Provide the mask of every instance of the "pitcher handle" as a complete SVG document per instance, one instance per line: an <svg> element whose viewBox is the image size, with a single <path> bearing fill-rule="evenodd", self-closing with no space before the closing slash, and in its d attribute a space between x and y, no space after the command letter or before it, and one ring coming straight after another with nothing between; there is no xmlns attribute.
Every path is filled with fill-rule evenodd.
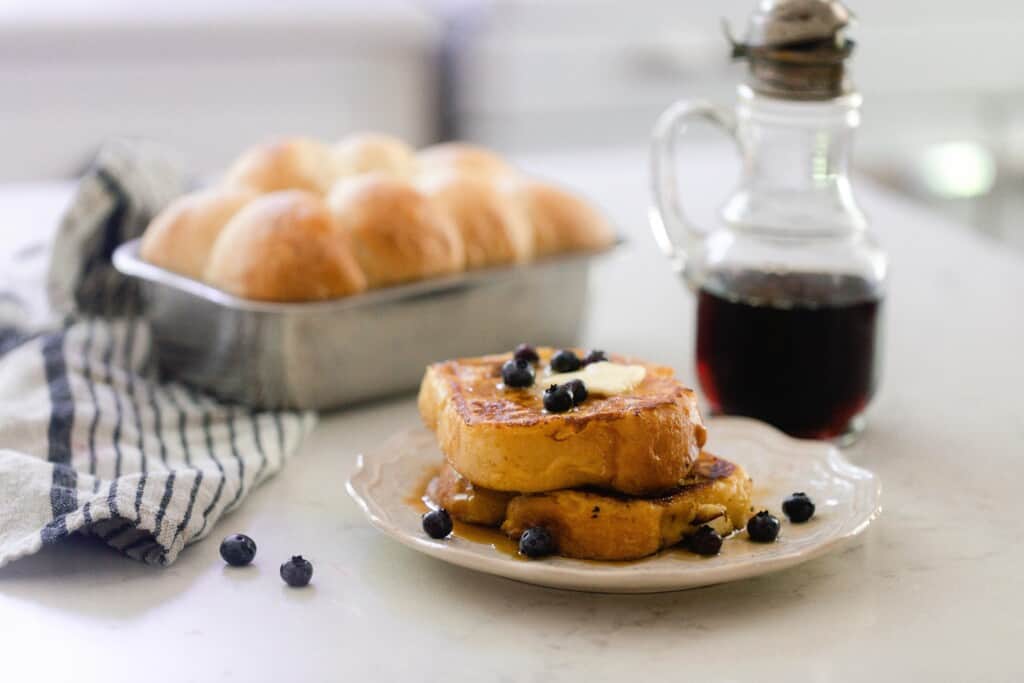
<svg viewBox="0 0 1024 683"><path fill-rule="evenodd" d="M680 202L676 172L676 158L679 141L691 120L698 119L711 123L723 129L739 145L735 122L730 112L705 101L681 101L670 106L659 118L653 131L650 158L650 166L653 202L650 208L650 223L656 241L678 272L685 271L687 254L692 244L700 238L701 233L687 218Z"/></svg>

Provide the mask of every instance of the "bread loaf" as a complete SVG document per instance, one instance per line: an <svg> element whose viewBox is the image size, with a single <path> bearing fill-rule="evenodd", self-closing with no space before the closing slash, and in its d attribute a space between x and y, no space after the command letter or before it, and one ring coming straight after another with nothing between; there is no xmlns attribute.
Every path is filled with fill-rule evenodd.
<svg viewBox="0 0 1024 683"><path fill-rule="evenodd" d="M233 187L243 187L262 193L293 189L303 190L323 194L327 192L334 179L334 166L329 148L319 142L308 138L296 137L282 139L254 147L240 157L229 169L224 178L224 184Z"/></svg>
<svg viewBox="0 0 1024 683"><path fill-rule="evenodd" d="M478 268L496 265L527 262L533 255L533 231L520 206L498 190L494 183L475 176L448 173L431 175L420 179L418 185L431 200L452 219L464 242L467 268Z"/></svg>
<svg viewBox="0 0 1024 683"><path fill-rule="evenodd" d="M517 176L517 171L501 157L482 147L464 143L449 142L435 145L425 148L416 155L419 174L426 176L441 173L455 172L494 182L498 182Z"/></svg>
<svg viewBox="0 0 1024 683"><path fill-rule="evenodd" d="M267 301L307 301L337 298L363 291L366 287L366 280L352 256L345 238L338 234L329 211L320 196L304 191L292 190L272 193L255 199L231 219L215 243L205 273L208 283L239 297Z"/></svg>
<svg viewBox="0 0 1024 683"><path fill-rule="evenodd" d="M176 273L196 279L202 279L213 244L229 220L246 204L256 196L252 191L242 188L215 188L182 196L171 203L151 222L141 241L140 255L144 260Z"/></svg>
<svg viewBox="0 0 1024 683"><path fill-rule="evenodd" d="M464 143L443 143L417 152L399 139L375 132L349 135L332 146L304 137L284 138L254 147L235 160L218 186L177 199L153 220L141 242L140 255L144 260L187 277L201 279L237 296L266 301L306 301L346 296L360 291L457 273L463 270L529 262L533 259L575 250L597 250L615 241L611 228L599 212L571 192L522 176L516 168L486 148Z"/></svg>
<svg viewBox="0 0 1024 683"><path fill-rule="evenodd" d="M339 181L328 196L328 204L340 234L351 241L353 253L366 276L369 287L373 288L458 272L464 268L465 254L462 240L454 222L410 182L380 174L370 174Z"/></svg>
<svg viewBox="0 0 1024 683"><path fill-rule="evenodd" d="M527 178L521 178L504 185L503 189L523 210L533 230L535 256L539 258L569 251L594 251L606 248L614 243L615 236L611 226L601 213L583 199L568 191L546 183Z"/></svg>
<svg viewBox="0 0 1024 683"><path fill-rule="evenodd" d="M366 173L378 172L407 178L413 174L415 166L415 151L401 140L387 135L372 133L364 133L348 136L337 143L331 149L335 179Z"/></svg>

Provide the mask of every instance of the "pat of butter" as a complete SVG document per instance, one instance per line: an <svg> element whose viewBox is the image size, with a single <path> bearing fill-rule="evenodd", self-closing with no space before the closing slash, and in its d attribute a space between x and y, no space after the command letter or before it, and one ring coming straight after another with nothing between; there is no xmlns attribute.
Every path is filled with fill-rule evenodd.
<svg viewBox="0 0 1024 683"><path fill-rule="evenodd" d="M537 377L536 384L542 391L552 384L561 384L576 379L581 379L584 383L589 394L608 396L626 393L636 388L644 379L646 372L645 367L638 365L627 365L603 361L590 364L578 371Z"/></svg>

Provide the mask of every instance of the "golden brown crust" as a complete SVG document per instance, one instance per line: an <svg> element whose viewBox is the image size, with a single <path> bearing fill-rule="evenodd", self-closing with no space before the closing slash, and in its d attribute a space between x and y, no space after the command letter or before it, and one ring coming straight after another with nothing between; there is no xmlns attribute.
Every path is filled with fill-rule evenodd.
<svg viewBox="0 0 1024 683"><path fill-rule="evenodd" d="M228 221L256 195L252 191L242 188L215 188L185 195L175 200L156 216L147 228L140 245L140 255L144 260L171 271L196 279L202 279L213 245Z"/></svg>
<svg viewBox="0 0 1024 683"><path fill-rule="evenodd" d="M450 464L444 463L438 476L431 480L427 488L426 494L429 499L449 512L454 519L469 523L495 527L500 526L505 519L508 502L518 494L477 487L460 475Z"/></svg>
<svg viewBox="0 0 1024 683"><path fill-rule="evenodd" d="M262 193L293 189L303 190L323 194L329 189L335 175L330 153L327 147L318 141L302 137L280 139L251 148L235 161L225 175L223 184L232 187L243 187Z"/></svg>
<svg viewBox="0 0 1024 683"><path fill-rule="evenodd" d="M380 287L458 272L464 268L465 255L461 236L450 218L409 182L378 173L339 181L329 195L328 202L340 234L351 241L353 252L364 273L371 288Z"/></svg>
<svg viewBox="0 0 1024 683"><path fill-rule="evenodd" d="M598 560L632 560L651 555L666 547L677 544L704 524L708 524L724 535L744 526L751 513L752 483L742 467L703 452L695 465L696 474L677 490L658 498L633 498L586 491L567 490L518 496L508 503L502 531L516 539L528 528L541 525L551 531L559 554L567 557Z"/></svg>
<svg viewBox="0 0 1024 683"><path fill-rule="evenodd" d="M417 185L440 209L450 217L460 232L465 248L467 268L477 268L505 264L526 262L531 258L533 250L533 231L523 211L504 194L497 190L492 182L477 177L452 173L439 173L422 178Z"/></svg>
<svg viewBox="0 0 1024 683"><path fill-rule="evenodd" d="M427 488L427 497L435 504L446 509L458 521L487 526L498 526L515 539L529 527L544 526L550 530L562 555L582 559L613 560L637 559L678 543L706 523L723 535L743 527L751 514L751 480L740 466L705 452L700 455L689 476L679 488L657 498L632 497L593 490L567 490L521 495L476 487L446 462Z"/></svg>
<svg viewBox="0 0 1024 683"><path fill-rule="evenodd" d="M211 284L237 296L264 301L307 301L342 297L364 290L367 282L343 240L338 236L327 208L318 196L305 192L293 190L267 194L252 201L229 222L215 243L206 271L206 278Z"/></svg>
<svg viewBox="0 0 1024 683"><path fill-rule="evenodd" d="M412 175L416 166L415 151L403 141L391 136L377 133L360 133L347 136L334 145L331 150L332 159L336 178L375 172L383 173L400 177L408 177Z"/></svg>
<svg viewBox="0 0 1024 683"><path fill-rule="evenodd" d="M535 255L541 257L572 251L597 251L608 247L615 242L614 231L603 215L584 199L564 189L542 182L522 177L515 182L505 185L504 189L514 201L519 203L533 228Z"/></svg>
<svg viewBox="0 0 1024 683"><path fill-rule="evenodd" d="M485 148L467 143L448 142L434 145L420 150L417 155L418 172L427 176L440 172L454 172L458 174L473 176L479 179L496 182L515 177L519 172L500 156Z"/></svg>
<svg viewBox="0 0 1024 683"><path fill-rule="evenodd" d="M437 433L440 448L450 463L476 485L503 491L538 492L592 485L636 495L648 495L675 488L687 474L705 441L706 432L697 409L696 395L677 381L671 368L649 364L642 384L628 394L606 397L594 396L567 413L551 414L542 409L543 370L539 370L536 386L528 389L508 389L501 385L500 366L510 355L500 355L450 361L429 366L422 382L419 403L424 422ZM540 368L545 368L554 350L540 347ZM614 362L637 362L620 356L611 356Z"/></svg>

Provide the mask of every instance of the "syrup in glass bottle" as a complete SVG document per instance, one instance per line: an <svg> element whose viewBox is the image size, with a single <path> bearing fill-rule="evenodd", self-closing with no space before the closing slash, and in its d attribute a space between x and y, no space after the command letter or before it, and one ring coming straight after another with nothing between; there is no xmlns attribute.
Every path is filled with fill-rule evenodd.
<svg viewBox="0 0 1024 683"><path fill-rule="evenodd" d="M664 113L656 126L652 150L652 227L659 244L697 296L696 361L699 383L714 412L762 419L795 436L852 442L864 425L863 414L879 383L882 347L882 315L888 258L869 233L866 218L856 203L847 171L853 134L860 121L861 96L851 89L844 65L854 45L844 37L850 14L841 3L825 0L763 0L752 16L745 43L733 43L734 55L749 60L749 81L739 87L735 110L727 112L705 102L677 102ZM707 232L690 226L681 207L674 166L681 134L693 119L707 120L725 129L737 142L743 161L742 177L720 212L720 223Z"/></svg>

